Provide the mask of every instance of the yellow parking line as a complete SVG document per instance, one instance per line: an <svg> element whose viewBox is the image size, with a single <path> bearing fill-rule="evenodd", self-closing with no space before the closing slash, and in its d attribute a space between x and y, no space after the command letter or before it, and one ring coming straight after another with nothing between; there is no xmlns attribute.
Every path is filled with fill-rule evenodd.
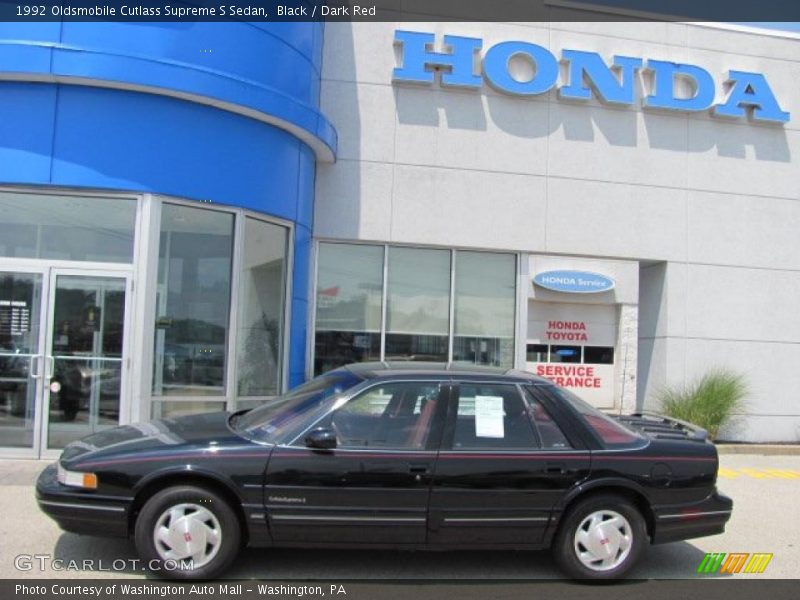
<svg viewBox="0 0 800 600"><path fill-rule="evenodd" d="M742 468L738 470L748 476L759 479L767 478L771 478L773 476L758 470L750 468Z"/></svg>
<svg viewBox="0 0 800 600"><path fill-rule="evenodd" d="M765 472L769 474L779 478L790 479L796 479L800 478L800 474L796 472L790 470L778 469L764 469Z"/></svg>
<svg viewBox="0 0 800 600"><path fill-rule="evenodd" d="M741 475L734 470L726 468L718 468L718 476L725 478L732 479L738 478Z"/></svg>
<svg viewBox="0 0 800 600"><path fill-rule="evenodd" d="M749 477L757 479L800 479L800 471L789 469L780 469L766 468L762 469L746 468L732 469L719 467L718 472L718 476L727 479L736 479L743 475Z"/></svg>

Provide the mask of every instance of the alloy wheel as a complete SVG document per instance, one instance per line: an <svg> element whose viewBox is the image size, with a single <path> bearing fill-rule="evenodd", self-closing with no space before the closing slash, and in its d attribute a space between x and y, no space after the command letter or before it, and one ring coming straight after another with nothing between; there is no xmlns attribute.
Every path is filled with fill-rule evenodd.
<svg viewBox="0 0 800 600"><path fill-rule="evenodd" d="M574 540L574 548L577 558L585 567L594 571L608 571L617 567L624 562L630 553L633 542L632 526L624 516L614 510L598 510L585 517L575 531Z"/></svg>
<svg viewBox="0 0 800 600"><path fill-rule="evenodd" d="M219 551L222 540L222 531L217 517L204 506L191 503L181 503L166 509L157 520L153 532L153 539L156 551L162 560L191 560L193 569L199 568L209 563Z"/></svg>

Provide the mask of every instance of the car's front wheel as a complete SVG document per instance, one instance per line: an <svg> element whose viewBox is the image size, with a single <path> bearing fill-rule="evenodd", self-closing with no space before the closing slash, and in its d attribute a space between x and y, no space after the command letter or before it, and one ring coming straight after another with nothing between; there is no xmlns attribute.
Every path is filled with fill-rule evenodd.
<svg viewBox="0 0 800 600"><path fill-rule="evenodd" d="M638 509L622 497L614 495L595 495L580 501L570 509L560 527L553 544L554 558L564 572L574 579L618 579L624 577L634 566L640 557L648 541L645 522Z"/></svg>
<svg viewBox="0 0 800 600"><path fill-rule="evenodd" d="M215 577L231 564L240 549L241 535L239 520L228 502L212 491L196 486L174 486L166 489L156 494L145 503L136 520L135 527L135 545L147 568L166 578L193 579L206 579Z"/></svg>

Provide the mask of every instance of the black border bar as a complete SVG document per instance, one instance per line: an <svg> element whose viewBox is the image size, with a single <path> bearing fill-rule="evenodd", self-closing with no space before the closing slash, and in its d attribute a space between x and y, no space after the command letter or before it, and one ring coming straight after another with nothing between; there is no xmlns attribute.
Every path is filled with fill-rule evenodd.
<svg viewBox="0 0 800 600"><path fill-rule="evenodd" d="M800 2L791 0L457 0L0 0L0 20L11 22L96 21L136 21L140 22L179 21L220 21L289 22L326 21L378 22L465 21L488 22L514 21L541 22L604 22L691 21L748 23L769 22L800 22Z"/></svg>

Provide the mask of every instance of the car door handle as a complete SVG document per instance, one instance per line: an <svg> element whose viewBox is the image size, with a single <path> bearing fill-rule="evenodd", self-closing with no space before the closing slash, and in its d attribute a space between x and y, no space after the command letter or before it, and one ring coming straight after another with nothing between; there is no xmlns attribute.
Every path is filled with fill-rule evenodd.
<svg viewBox="0 0 800 600"><path fill-rule="evenodd" d="M566 473L566 467L565 463L561 462L547 462L545 465L545 472L555 474L562 474Z"/></svg>
<svg viewBox="0 0 800 600"><path fill-rule="evenodd" d="M410 473L415 474L423 474L428 473L429 468L429 464L425 463L409 463L408 469Z"/></svg>

